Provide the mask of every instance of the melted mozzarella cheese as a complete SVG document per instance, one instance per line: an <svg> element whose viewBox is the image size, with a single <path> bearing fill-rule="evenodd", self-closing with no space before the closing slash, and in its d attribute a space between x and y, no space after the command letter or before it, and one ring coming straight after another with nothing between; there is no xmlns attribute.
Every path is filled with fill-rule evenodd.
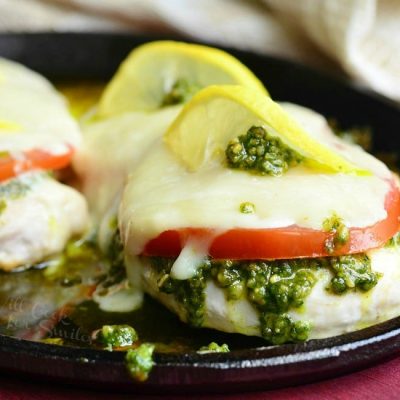
<svg viewBox="0 0 400 400"><path fill-rule="evenodd" d="M348 144L335 137L323 117L299 106L287 105L288 111L322 141L335 148L340 153L344 153L355 163L370 170L375 174L368 176L356 176L349 174L325 174L299 166L291 169L281 177L265 177L227 168L220 164L214 163L195 172L189 172L160 140L131 174L123 195L119 213L120 229L128 251L134 254L141 254L146 243L164 231L171 229L204 227L214 229L220 232L238 227L247 228L275 228L293 225L320 230L324 220L334 213L340 216L348 227L366 227L386 218L387 213L384 207L385 198L390 186L391 173L382 163L356 146ZM245 202L252 202L255 207L255 212L251 214L240 213L240 205Z"/></svg>
<svg viewBox="0 0 400 400"><path fill-rule="evenodd" d="M13 179L28 185L29 189L22 195L9 198L3 195L2 199L5 203L5 207L0 214L0 269L11 270L20 266L29 266L63 250L67 242L71 237L84 233L87 227L88 215L86 201L77 191L50 178L41 173L36 172L25 174Z"/></svg>
<svg viewBox="0 0 400 400"><path fill-rule="evenodd" d="M204 262L207 257L209 245L211 241L210 239L199 239L195 237L189 238L181 252L178 257L175 261L172 267L171 272L171 277L175 279L184 280L189 279L194 276L197 270Z"/></svg>
<svg viewBox="0 0 400 400"><path fill-rule="evenodd" d="M181 107L177 106L163 109L159 111L150 113L142 112L133 112L120 115L105 120L95 121L83 126L84 141L81 150L75 157L74 166L82 180L82 190L88 201L95 224L102 220L105 227L109 224L109 220L115 216L119 203L119 196L128 175L136 166L146 152L152 152L152 144L156 139L161 137L169 125L179 112ZM103 229L105 236L108 229Z"/></svg>
<svg viewBox="0 0 400 400"><path fill-rule="evenodd" d="M334 134L325 117L315 111L299 105L291 103L281 103L281 105L310 135L321 143L334 150L345 158L349 160L364 169L372 171L376 175L384 178L388 176L388 170L384 163L378 161L371 155L365 152L360 146L350 145Z"/></svg>
<svg viewBox="0 0 400 400"><path fill-rule="evenodd" d="M372 270L383 274L376 286L367 293L353 292L342 295L330 294L326 289L332 276L328 270L324 269L317 272L318 280L302 307L300 312L290 311L289 314L296 320L310 321L311 325L310 339L330 337L363 328L397 316L400 305L400 297L397 292L400 281L400 250L395 248L383 248L368 253L371 260ZM203 326L227 332L256 336L260 336L259 319L258 313L251 303L244 299L236 301L228 301L223 290L210 281L206 287L205 317ZM143 259L142 263L137 263L136 266L141 272L145 291L158 300L179 316L182 321L186 321L186 311L182 305L175 300L174 296L159 292L156 276L153 269Z"/></svg>
<svg viewBox="0 0 400 400"><path fill-rule="evenodd" d="M80 134L78 126L69 113L65 100L46 79L35 72L15 62L0 58L0 152L4 151L16 153L34 148L39 148L54 154L69 152L68 144L76 148L80 142Z"/></svg>

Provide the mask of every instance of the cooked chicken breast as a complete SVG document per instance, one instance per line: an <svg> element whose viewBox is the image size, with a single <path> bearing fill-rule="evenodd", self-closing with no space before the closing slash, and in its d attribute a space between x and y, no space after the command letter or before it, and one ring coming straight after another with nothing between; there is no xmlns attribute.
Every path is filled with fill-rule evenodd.
<svg viewBox="0 0 400 400"><path fill-rule="evenodd" d="M71 237L84 233L87 228L88 220L88 214L86 202L82 195L72 188L58 182L42 172L32 172L4 182L0 183L0 269L7 271L23 266L30 266L43 260L61 251Z"/></svg>

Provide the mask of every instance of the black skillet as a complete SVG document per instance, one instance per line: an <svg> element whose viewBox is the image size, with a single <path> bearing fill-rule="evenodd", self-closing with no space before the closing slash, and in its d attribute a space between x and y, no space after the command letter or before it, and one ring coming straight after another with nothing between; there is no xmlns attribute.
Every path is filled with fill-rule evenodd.
<svg viewBox="0 0 400 400"><path fill-rule="evenodd" d="M298 385L354 371L397 355L400 350L400 317L384 323L352 333L328 339L314 340L301 344L251 348L220 354L200 355L196 353L178 354L159 354L155 356L156 365L147 381L140 384L133 381L126 372L122 353L44 344L0 335L0 368L3 373L18 374L45 381L54 381L114 390L128 390L134 392L185 393L243 391ZM400 111L394 105L378 96L355 89L348 84L300 65L270 57L229 50L255 72L266 85L274 99L295 102L312 108L326 115L337 119L343 127L354 126L370 126L374 132L374 151L397 151L399 144ZM132 48L153 38L111 34L26 34L20 35L0 35L0 55L16 60L38 71L53 80L76 79L105 80L109 78L122 60Z"/></svg>

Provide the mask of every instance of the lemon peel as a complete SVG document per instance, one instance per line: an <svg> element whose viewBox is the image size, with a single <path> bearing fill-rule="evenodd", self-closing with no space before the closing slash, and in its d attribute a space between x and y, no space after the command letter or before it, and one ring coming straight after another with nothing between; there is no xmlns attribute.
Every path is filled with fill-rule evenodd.
<svg viewBox="0 0 400 400"><path fill-rule="evenodd" d="M330 148L320 143L313 138L292 118L283 109L280 105L261 92L246 87L235 85L214 85L200 91L183 108L181 112L171 125L164 136L164 140L176 156L192 171L196 170L206 163L211 159L220 157L224 152L229 141L246 132L251 126L261 126L266 128L271 135L279 138L288 146L304 157L304 164L312 168L331 173L351 173L359 175L369 175L370 172L355 165Z"/></svg>
<svg viewBox="0 0 400 400"><path fill-rule="evenodd" d="M201 45L170 41L155 41L138 47L132 51L122 64L102 95L99 103L98 112L98 117L107 117L129 111L150 111L160 108L163 104L163 99L178 81L186 81L195 88L202 88L214 84L237 84L250 87L266 95L268 94L264 86L252 72L236 58L221 50Z"/></svg>

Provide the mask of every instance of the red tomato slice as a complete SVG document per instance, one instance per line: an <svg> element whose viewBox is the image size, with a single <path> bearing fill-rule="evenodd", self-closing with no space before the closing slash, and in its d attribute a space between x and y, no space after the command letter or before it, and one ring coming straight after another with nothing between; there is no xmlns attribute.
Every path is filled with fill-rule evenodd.
<svg viewBox="0 0 400 400"><path fill-rule="evenodd" d="M283 228L265 229L254 229L238 228L229 230L216 236L212 242L208 254L215 259L286 259L306 257L315 257L352 254L366 251L370 249L381 247L400 230L400 193L394 182L385 199L385 208L387 212L387 218L365 228L354 227L349 229L350 233L349 241L344 245L335 249L334 253L328 253L325 244L332 237L332 233L295 226L291 226ZM143 255L152 256L177 257L189 236L208 237L216 235L212 230L201 228L186 228L166 231L146 244Z"/></svg>
<svg viewBox="0 0 400 400"><path fill-rule="evenodd" d="M55 154L39 149L33 149L22 152L20 157L14 157L10 154L0 158L0 181L6 180L25 172L36 169L49 170L61 169L70 163L74 151L71 146L67 145L65 153Z"/></svg>

